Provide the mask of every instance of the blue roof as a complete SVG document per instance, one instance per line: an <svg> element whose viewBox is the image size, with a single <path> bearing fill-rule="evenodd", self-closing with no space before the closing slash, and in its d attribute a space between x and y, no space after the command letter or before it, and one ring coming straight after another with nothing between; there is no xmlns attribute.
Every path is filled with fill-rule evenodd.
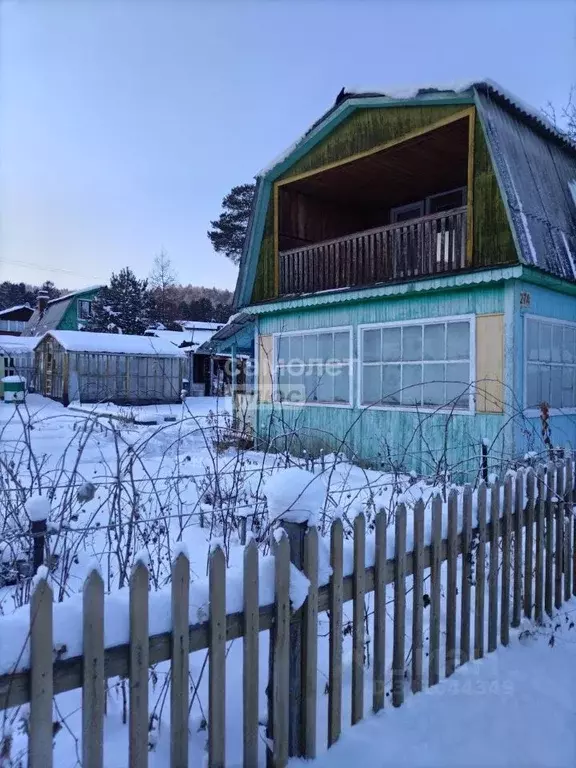
<svg viewBox="0 0 576 768"><path fill-rule="evenodd" d="M254 201L249 222L235 295L235 306L240 307L249 305L256 274L260 243L263 235L265 218L273 182L354 111L359 109L420 104L474 104L478 112L512 229L520 262L543 270L563 279L576 281L576 143L551 123L544 115L525 104L498 85L490 81L480 81L457 90L434 88L417 89L411 94L400 97L390 94L371 92L341 92L332 108L310 127L301 138L258 176Z"/></svg>

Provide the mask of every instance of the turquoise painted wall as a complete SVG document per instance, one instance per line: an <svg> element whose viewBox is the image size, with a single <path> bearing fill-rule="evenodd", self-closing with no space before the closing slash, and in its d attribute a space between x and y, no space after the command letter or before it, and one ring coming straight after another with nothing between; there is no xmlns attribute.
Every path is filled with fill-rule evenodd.
<svg viewBox="0 0 576 768"><path fill-rule="evenodd" d="M524 399L525 378L524 373L525 347L524 330L524 316L528 314L576 322L576 297L526 282L516 281L513 286L514 294L514 390L523 408L525 404ZM542 450L541 423L539 417L529 418L524 416L515 419L515 439L517 451ZM555 445L576 447L576 414L551 415L551 438ZM520 296L523 292L530 296L530 305L522 309Z"/></svg>
<svg viewBox="0 0 576 768"><path fill-rule="evenodd" d="M78 300L93 300L98 292L98 289L92 289L77 295L73 298L68 307L58 326L58 330L79 330L78 323Z"/></svg>
<svg viewBox="0 0 576 768"><path fill-rule="evenodd" d="M313 406L300 407L275 404L259 404L257 429L262 437L273 436L278 447L298 453L304 448L316 454L321 447L327 450L340 449L372 466L394 464L405 469L433 474L446 454L449 466L458 468L460 477L473 478L478 470L481 439L486 438L496 443L490 448L493 454L510 449L505 444L504 416L499 414L457 415L418 413L409 411ZM263 315L258 319L260 335L333 326L353 325L353 358L357 357L357 326L361 324L471 314L501 313L505 308L505 284L482 284L476 288L372 299L354 303L342 303ZM358 375L355 365L354 376L355 397Z"/></svg>

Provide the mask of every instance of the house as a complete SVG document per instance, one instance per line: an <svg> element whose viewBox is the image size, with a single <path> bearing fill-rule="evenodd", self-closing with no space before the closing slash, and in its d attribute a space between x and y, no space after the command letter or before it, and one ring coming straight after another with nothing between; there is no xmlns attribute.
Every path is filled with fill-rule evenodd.
<svg viewBox="0 0 576 768"><path fill-rule="evenodd" d="M39 291L37 298L37 306L22 332L23 336L40 336L50 330L71 330L78 331L84 328L86 321L90 319L92 311L92 302L102 286L94 286L82 290L70 293L49 301L48 296L44 291Z"/></svg>
<svg viewBox="0 0 576 768"><path fill-rule="evenodd" d="M33 314L33 309L27 304L7 308L0 311L0 335L18 336L20 335Z"/></svg>
<svg viewBox="0 0 576 768"><path fill-rule="evenodd" d="M274 445L293 450L341 450L369 465L437 473L457 469L473 478L483 444L494 461L523 456L527 450L542 451L548 444L576 446L576 145L540 115L492 82L478 82L459 90L421 89L408 94L346 92L290 149L257 176L257 185L235 296L235 307L255 316L258 348L258 396L255 430Z"/></svg>
<svg viewBox="0 0 576 768"><path fill-rule="evenodd" d="M0 396L3 396L3 392L2 379L6 376L20 375L26 378L28 388L34 387L36 380L35 358L34 351L39 341L37 338L10 336L11 335L0 335Z"/></svg>
<svg viewBox="0 0 576 768"><path fill-rule="evenodd" d="M211 354L199 351L201 347L210 340L224 324L200 321L177 321L177 325L181 325L182 331L166 330L162 328L148 328L145 335L161 338L170 341L185 352L187 360L184 378L188 381L190 395L207 396L214 394L214 382L217 378L215 367L218 363Z"/></svg>
<svg viewBox="0 0 576 768"><path fill-rule="evenodd" d="M185 353L169 341L152 337L62 330L55 330L45 334L36 346L36 362L39 394L61 401L66 405L75 400L88 403L99 402L113 402L117 404L143 405L165 403L178 403L181 399L183 366L185 361Z"/></svg>

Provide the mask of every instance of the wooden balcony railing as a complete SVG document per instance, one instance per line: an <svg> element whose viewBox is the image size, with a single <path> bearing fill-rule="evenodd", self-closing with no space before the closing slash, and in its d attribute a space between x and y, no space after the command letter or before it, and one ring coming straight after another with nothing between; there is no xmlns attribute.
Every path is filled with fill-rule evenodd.
<svg viewBox="0 0 576 768"><path fill-rule="evenodd" d="M430 215L410 221L384 226L280 253L280 295L314 292L339 288L370 285L382 282L399 281L461 270L466 267L466 206L446 212Z"/></svg>

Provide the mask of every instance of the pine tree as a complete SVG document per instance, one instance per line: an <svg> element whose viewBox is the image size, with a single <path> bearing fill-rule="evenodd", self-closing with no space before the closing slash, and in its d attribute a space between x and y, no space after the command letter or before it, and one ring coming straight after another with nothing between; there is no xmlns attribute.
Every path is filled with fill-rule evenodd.
<svg viewBox="0 0 576 768"><path fill-rule="evenodd" d="M248 222L255 190L255 184L245 184L233 187L229 194L225 196L222 202L223 210L218 219L210 222L212 227L207 234L216 252L223 253L237 265L240 260L247 231Z"/></svg>
<svg viewBox="0 0 576 768"><path fill-rule="evenodd" d="M146 280L138 280L130 268L126 267L117 274L112 274L109 285L102 288L92 302L92 316L86 327L87 331L111 333L120 333L130 335L143 335L149 324L151 309L151 299Z"/></svg>

